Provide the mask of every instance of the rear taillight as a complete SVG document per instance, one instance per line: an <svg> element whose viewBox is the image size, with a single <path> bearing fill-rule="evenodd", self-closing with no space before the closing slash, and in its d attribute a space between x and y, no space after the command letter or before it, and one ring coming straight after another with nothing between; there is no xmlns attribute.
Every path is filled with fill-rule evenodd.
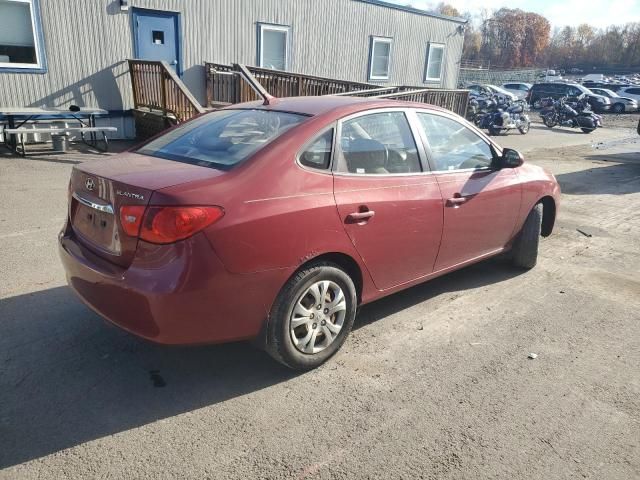
<svg viewBox="0 0 640 480"><path fill-rule="evenodd" d="M172 243L189 237L207 227L223 217L224 212L220 207L204 206L174 206L168 207L152 206L147 208L139 235L141 239L151 243L163 244Z"/></svg>
<svg viewBox="0 0 640 480"><path fill-rule="evenodd" d="M138 236L142 222L145 210L145 206L133 205L128 205L120 207L120 221L123 229L126 234L134 237Z"/></svg>

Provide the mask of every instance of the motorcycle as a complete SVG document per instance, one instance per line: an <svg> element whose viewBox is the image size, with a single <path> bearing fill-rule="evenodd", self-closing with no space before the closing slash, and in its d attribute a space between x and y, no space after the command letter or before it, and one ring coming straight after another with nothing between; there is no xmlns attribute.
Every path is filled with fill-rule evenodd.
<svg viewBox="0 0 640 480"><path fill-rule="evenodd" d="M470 122L479 127L483 118L493 107L495 103L493 99L488 97L475 97L470 99L466 117Z"/></svg>
<svg viewBox="0 0 640 480"><path fill-rule="evenodd" d="M487 129L490 135L496 135L514 129L518 129L521 134L527 134L530 128L530 118L526 112L527 110L525 102L521 100L514 102L501 102L496 98L487 104L487 109L480 119L478 127Z"/></svg>
<svg viewBox="0 0 640 480"><path fill-rule="evenodd" d="M556 101L552 99L543 99L542 104L543 108L540 114L541 119L547 127L552 128L557 125L581 129L581 131L588 134L592 132L597 128L602 126L602 117L592 112L588 103L584 97L571 100L566 97L562 97Z"/></svg>

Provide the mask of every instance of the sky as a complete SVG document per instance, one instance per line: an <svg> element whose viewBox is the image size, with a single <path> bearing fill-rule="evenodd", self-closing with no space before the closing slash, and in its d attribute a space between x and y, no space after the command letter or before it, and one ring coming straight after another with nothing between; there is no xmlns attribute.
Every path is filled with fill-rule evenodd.
<svg viewBox="0 0 640 480"><path fill-rule="evenodd" d="M468 11L475 15L483 8L496 10L502 7L515 8L538 13L546 17L551 23L553 27L561 27L567 25L576 26L582 23L587 23L595 27L601 28L614 24L623 24L629 22L640 22L640 0L607 0L596 7L596 0L449 0L445 1L462 12ZM422 9L429 9L438 4L440 1L424 0L385 0L394 3L406 5Z"/></svg>

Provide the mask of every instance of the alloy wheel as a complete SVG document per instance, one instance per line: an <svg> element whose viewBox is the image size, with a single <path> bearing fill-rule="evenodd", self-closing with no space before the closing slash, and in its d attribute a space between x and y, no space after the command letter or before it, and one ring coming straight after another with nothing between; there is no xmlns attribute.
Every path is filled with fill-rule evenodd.
<svg viewBox="0 0 640 480"><path fill-rule="evenodd" d="M342 329L345 319L347 308L345 296L339 285L332 281L324 280L313 283L303 292L297 300L290 318L290 335L295 348L303 353L314 354L323 350L333 343Z"/></svg>

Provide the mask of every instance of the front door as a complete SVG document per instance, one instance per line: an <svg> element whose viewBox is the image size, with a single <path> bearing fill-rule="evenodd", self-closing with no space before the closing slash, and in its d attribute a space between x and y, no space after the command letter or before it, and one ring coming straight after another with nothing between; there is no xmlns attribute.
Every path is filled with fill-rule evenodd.
<svg viewBox="0 0 640 480"><path fill-rule="evenodd" d="M137 59L160 61L166 61L180 75L179 26L179 13L139 9L133 9L134 36L135 54Z"/></svg>
<svg viewBox="0 0 640 480"><path fill-rule="evenodd" d="M442 233L443 203L435 177L423 171L423 163L406 113L402 110L386 110L374 113L361 114L345 119L340 123L334 183L334 194L338 210L346 232L370 273L377 289L384 290L432 273Z"/></svg>
<svg viewBox="0 0 640 480"><path fill-rule="evenodd" d="M488 142L470 128L448 116L432 113L418 113L419 121L427 141L436 178L440 187L444 204L444 222L442 242L434 270L441 270L502 249L512 238L520 207L521 189L515 169L508 168L499 170L492 168L493 152Z"/></svg>

